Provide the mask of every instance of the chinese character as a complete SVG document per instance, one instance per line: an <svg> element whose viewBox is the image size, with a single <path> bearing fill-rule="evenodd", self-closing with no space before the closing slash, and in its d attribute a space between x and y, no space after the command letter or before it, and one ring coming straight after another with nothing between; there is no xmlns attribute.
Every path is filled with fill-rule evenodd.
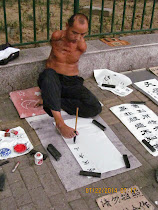
<svg viewBox="0 0 158 210"><path fill-rule="evenodd" d="M145 126L141 123L137 123L135 126L137 129L147 127Z"/></svg>
<svg viewBox="0 0 158 210"><path fill-rule="evenodd" d="M119 196L116 195L114 198L112 195L112 201L116 202L114 204L118 203L119 202L120 204L120 200Z"/></svg>
<svg viewBox="0 0 158 210"><path fill-rule="evenodd" d="M158 126L157 126L153 128L155 131L158 131Z"/></svg>
<svg viewBox="0 0 158 210"><path fill-rule="evenodd" d="M73 149L76 150L78 151L79 149L79 147Z"/></svg>
<svg viewBox="0 0 158 210"><path fill-rule="evenodd" d="M147 122L149 123L147 124L156 124L157 122L158 121L151 120Z"/></svg>
<svg viewBox="0 0 158 210"><path fill-rule="evenodd" d="M84 155L82 153L78 156L81 158L84 158Z"/></svg>
<svg viewBox="0 0 158 210"><path fill-rule="evenodd" d="M124 113L125 116L129 116L133 114L132 112L128 112Z"/></svg>
<svg viewBox="0 0 158 210"><path fill-rule="evenodd" d="M158 144L156 144L154 145L153 146L157 151L158 149Z"/></svg>
<svg viewBox="0 0 158 210"><path fill-rule="evenodd" d="M142 207L147 206L145 207L150 208L151 205L146 201L147 202L141 201L140 203L139 201L140 207Z"/></svg>
<svg viewBox="0 0 158 210"><path fill-rule="evenodd" d="M101 203L104 208L105 204L106 206L111 207L110 201L109 201L104 198L104 201L101 200Z"/></svg>
<svg viewBox="0 0 158 210"><path fill-rule="evenodd" d="M124 200L131 199L131 198L128 193L124 192L126 193L122 194L121 195L122 200Z"/></svg>
<svg viewBox="0 0 158 210"><path fill-rule="evenodd" d="M129 118L130 122L134 122L138 120L141 120L136 117L132 117L134 118Z"/></svg>
<svg viewBox="0 0 158 210"><path fill-rule="evenodd" d="M87 161L81 161L85 164L84 165L90 164L89 163L88 159Z"/></svg>
<svg viewBox="0 0 158 210"><path fill-rule="evenodd" d="M141 109L137 110L138 112L139 113L146 112L144 109L140 110Z"/></svg>
<svg viewBox="0 0 158 210"><path fill-rule="evenodd" d="M138 207L136 207L132 205L133 209L131 210L142 210Z"/></svg>
<svg viewBox="0 0 158 210"><path fill-rule="evenodd" d="M87 171L91 172L95 171L95 168L86 169L89 170Z"/></svg>
<svg viewBox="0 0 158 210"><path fill-rule="evenodd" d="M158 96L158 88L154 88L153 91L154 94L155 92Z"/></svg>
<svg viewBox="0 0 158 210"><path fill-rule="evenodd" d="M119 107L120 109L120 111L125 111L127 108L123 106Z"/></svg>
<svg viewBox="0 0 158 210"><path fill-rule="evenodd" d="M124 82L120 82L120 85L124 86Z"/></svg>
<svg viewBox="0 0 158 210"><path fill-rule="evenodd" d="M142 130L141 132L143 136L144 135L152 132L147 129L146 130Z"/></svg>
<svg viewBox="0 0 158 210"><path fill-rule="evenodd" d="M107 83L108 80L110 80L110 76L105 76L103 82L104 83L102 84Z"/></svg>
<svg viewBox="0 0 158 210"><path fill-rule="evenodd" d="M142 115L143 117L143 119L150 118L150 117L147 113L146 115Z"/></svg>
<svg viewBox="0 0 158 210"><path fill-rule="evenodd" d="M130 105L135 108L139 108L139 105L135 104Z"/></svg>
<svg viewBox="0 0 158 210"><path fill-rule="evenodd" d="M157 86L149 82L144 82L144 84L147 88L148 87L151 85L152 86Z"/></svg>
<svg viewBox="0 0 158 210"><path fill-rule="evenodd" d="M145 137L145 138L149 143L152 139L153 140L157 139L157 136L152 136L148 137Z"/></svg>
<svg viewBox="0 0 158 210"><path fill-rule="evenodd" d="M140 191L137 189L132 189L131 191L132 195L134 198L139 196L140 195Z"/></svg>

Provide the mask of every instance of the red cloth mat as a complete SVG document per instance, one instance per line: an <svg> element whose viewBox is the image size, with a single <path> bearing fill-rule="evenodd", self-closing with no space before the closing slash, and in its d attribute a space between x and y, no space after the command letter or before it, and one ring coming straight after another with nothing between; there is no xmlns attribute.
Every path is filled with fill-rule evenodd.
<svg viewBox="0 0 158 210"><path fill-rule="evenodd" d="M20 90L12 92L10 92L10 97L19 114L20 118L25 118L38 115L45 114L45 111L43 110L43 106L35 107L34 106L38 101L40 98L41 97L40 92L38 87L35 87L24 90Z"/></svg>

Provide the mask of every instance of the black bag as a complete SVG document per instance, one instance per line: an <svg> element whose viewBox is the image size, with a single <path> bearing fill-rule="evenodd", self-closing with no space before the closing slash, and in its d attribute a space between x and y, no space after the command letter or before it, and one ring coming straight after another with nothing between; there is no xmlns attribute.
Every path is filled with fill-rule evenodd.
<svg viewBox="0 0 158 210"><path fill-rule="evenodd" d="M8 62L13 60L19 56L19 50L18 52L12 53L8 56L9 57L1 60L0 61L0 65L6 65ZM8 43L0 45L0 51L7 49L9 47L13 47Z"/></svg>

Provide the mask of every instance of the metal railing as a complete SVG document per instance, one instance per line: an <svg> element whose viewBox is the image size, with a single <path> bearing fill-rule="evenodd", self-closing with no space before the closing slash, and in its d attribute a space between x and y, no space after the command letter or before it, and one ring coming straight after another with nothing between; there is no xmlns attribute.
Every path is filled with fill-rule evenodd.
<svg viewBox="0 0 158 210"><path fill-rule="evenodd" d="M89 5L89 10L85 12L89 19L89 29L87 37L98 37L102 36L122 34L142 32L152 32L158 29L158 2L155 0L108 0L108 5L106 0L100 0L100 10L98 10L98 14L93 15L95 4L97 7L99 3L96 4L95 0L85 0L83 5L83 1L75 0L18 0L1 0L0 5L0 44L7 42L9 42L15 46L19 46L26 45L49 42L50 36L52 32L56 29L63 30L63 21L66 22L68 18L68 14L64 15L69 11L69 16L74 13L82 12L84 8L84 5ZM12 17L9 17L8 7L11 1L13 3L12 8L16 3L18 8L16 12L17 16L17 25L15 21L12 25L12 29L16 30L12 36L10 34L11 29L10 24ZM32 14L29 15L27 20L24 19L25 9L28 9L26 4L28 3L30 7L30 1L32 4ZM107 4L111 10L111 14L104 16L104 9ZM25 31L27 27L32 34L32 38L27 37L27 31L24 35L24 29ZM44 34L44 38L39 36L37 39L38 34L42 33L40 29L40 23ZM40 10L42 18L37 13L37 8L39 5L40 1ZM26 24L27 21L30 22L32 21L32 28ZM57 21L54 20L58 14L59 17ZM43 18L44 19L44 23L40 20ZM65 9L65 4L68 6ZM51 11L54 9L54 12Z"/></svg>

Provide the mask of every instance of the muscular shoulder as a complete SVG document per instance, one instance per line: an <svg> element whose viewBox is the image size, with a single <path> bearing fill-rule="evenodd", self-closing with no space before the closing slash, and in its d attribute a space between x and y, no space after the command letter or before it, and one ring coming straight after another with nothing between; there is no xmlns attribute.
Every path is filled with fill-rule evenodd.
<svg viewBox="0 0 158 210"><path fill-rule="evenodd" d="M83 37L79 42L78 44L78 48L81 52L85 52L87 48L87 45Z"/></svg>
<svg viewBox="0 0 158 210"><path fill-rule="evenodd" d="M64 33L61 29L61 31L59 30L54 32L53 33L51 37L51 40L49 41L57 41L61 39L64 35Z"/></svg>

